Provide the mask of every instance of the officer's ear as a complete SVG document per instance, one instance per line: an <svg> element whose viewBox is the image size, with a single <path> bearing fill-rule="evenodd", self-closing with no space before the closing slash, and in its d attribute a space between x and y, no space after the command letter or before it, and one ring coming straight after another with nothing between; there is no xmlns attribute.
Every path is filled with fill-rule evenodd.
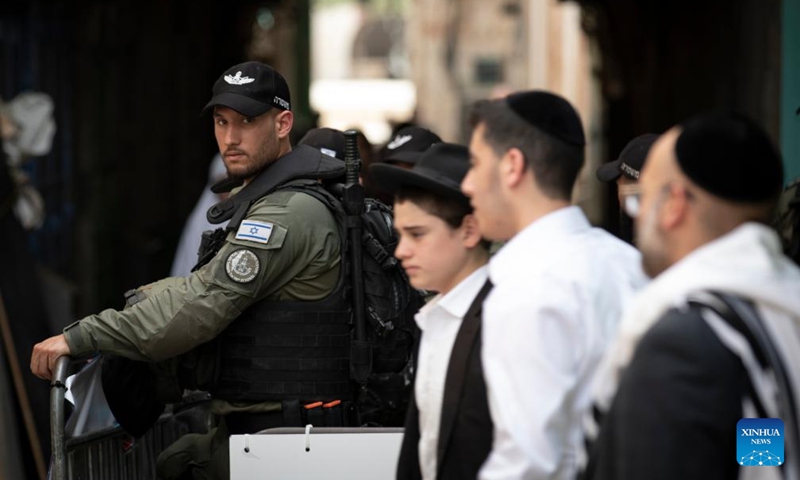
<svg viewBox="0 0 800 480"><path fill-rule="evenodd" d="M293 112L286 110L287 111L282 111L276 115L275 119L276 123L276 130L278 138L281 139L288 138L289 135L293 126Z"/></svg>

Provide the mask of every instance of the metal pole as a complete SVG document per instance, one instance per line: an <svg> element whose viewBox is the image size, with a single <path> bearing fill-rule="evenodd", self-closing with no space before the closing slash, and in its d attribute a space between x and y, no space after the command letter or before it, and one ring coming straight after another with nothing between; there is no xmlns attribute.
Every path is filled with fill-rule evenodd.
<svg viewBox="0 0 800 480"><path fill-rule="evenodd" d="M1 294L0 296L0 332L2 335L8 358L14 384L32 452L39 479L45 480L46 476L46 472L44 458L41 448L25 386L23 377L12 335L8 317L5 308Z"/></svg>
<svg viewBox="0 0 800 480"><path fill-rule="evenodd" d="M71 359L67 356L62 356L57 359L51 386L51 408L50 412L51 430L51 444L53 459L53 480L67 480L66 450L65 441L65 423L64 400L66 389L65 383Z"/></svg>

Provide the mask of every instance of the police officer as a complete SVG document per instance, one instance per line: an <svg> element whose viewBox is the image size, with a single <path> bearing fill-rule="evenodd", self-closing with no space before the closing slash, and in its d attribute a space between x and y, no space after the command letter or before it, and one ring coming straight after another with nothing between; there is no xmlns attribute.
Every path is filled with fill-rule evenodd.
<svg viewBox="0 0 800 480"><path fill-rule="evenodd" d="M324 128L315 128L310 130L298 141L298 145L308 145L320 150L321 152L338 159L344 160L345 145L346 141L342 131L330 128L322 127Z"/></svg>
<svg viewBox="0 0 800 480"><path fill-rule="evenodd" d="M411 125L400 129L396 132L388 144L383 147L380 153L382 162L392 164L407 169L411 169L423 153L431 146L442 141L440 137L430 130L420 127Z"/></svg>
<svg viewBox="0 0 800 480"><path fill-rule="evenodd" d="M633 243L633 223L631 218L625 214L625 200L637 194L639 177L649 151L651 147L658 137L657 134L648 133L635 137L622 150L617 160L604 164L597 168L596 173L598 180L605 182L614 181L617 185L617 191L620 208L620 228L619 237L628 242Z"/></svg>
<svg viewBox="0 0 800 480"><path fill-rule="evenodd" d="M268 65L251 61L227 69L213 85L213 96L203 111L213 116L215 134L229 177L241 184L228 199L208 210L211 223L230 222L216 237L215 248L205 252L205 263L186 278L168 278L137 290L129 308L119 311L109 309L69 325L62 334L35 345L30 368L39 377L50 380L57 357L64 355L80 356L100 352L152 363L181 356L166 369L180 376L179 387L205 389L212 393L212 411L226 418L211 435L186 439L159 459L160 478L228 478L227 434L252 432L289 423L287 417L299 422L297 402L347 397L350 388L346 363L349 333L340 287L341 237L334 216L320 200L301 191L316 188L321 180L343 176L344 163L305 145L292 149L288 139L293 123L288 86L282 76ZM306 339L304 320L309 310L314 311L317 339L329 348L291 342L293 338ZM321 354L346 359L342 362L315 361Z"/></svg>
<svg viewBox="0 0 800 480"><path fill-rule="evenodd" d="M596 176L600 181L607 182L615 181L619 189L624 186L636 184L638 181L647 156L653 143L658 139L658 134L648 133L636 137L629 142L623 149L616 160L602 165L596 169ZM621 206L623 202L623 194L618 194Z"/></svg>

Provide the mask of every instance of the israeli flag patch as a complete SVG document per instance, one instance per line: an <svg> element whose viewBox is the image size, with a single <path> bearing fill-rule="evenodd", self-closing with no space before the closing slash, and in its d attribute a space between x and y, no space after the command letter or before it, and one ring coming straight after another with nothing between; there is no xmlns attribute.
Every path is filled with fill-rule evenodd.
<svg viewBox="0 0 800 480"><path fill-rule="evenodd" d="M250 220L246 220L241 223L235 236L236 239L251 241L264 244L268 243L273 228L273 224L269 223Z"/></svg>

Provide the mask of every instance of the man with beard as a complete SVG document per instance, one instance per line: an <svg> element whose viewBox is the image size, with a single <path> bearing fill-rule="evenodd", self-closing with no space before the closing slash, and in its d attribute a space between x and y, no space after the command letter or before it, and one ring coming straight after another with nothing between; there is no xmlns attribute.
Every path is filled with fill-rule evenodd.
<svg viewBox="0 0 800 480"><path fill-rule="evenodd" d="M300 425L304 394L313 392L314 401L340 399L343 403L353 394L346 362L328 360L348 358L350 329L342 289L340 230L331 211L320 200L299 190L317 188L321 179L340 178L344 173L344 163L308 146L290 147L289 136L293 123L288 86L282 76L266 64L249 62L229 68L214 84L213 95L203 112L212 114L216 139L232 184L239 184L227 199L208 210L209 221L216 224L230 220L225 230L220 229L207 239L199 264L190 276L166 278L128 294L128 308L122 311L108 310L87 317L67 327L62 334L35 345L30 368L39 377L50 380L57 357L64 355L81 356L98 352L150 363L178 358L161 366L175 377L170 391L173 401L179 399L183 388L208 390L213 396L211 410L225 419L208 436L187 435L160 456L158 470L160 479L189 478L229 478L227 434L252 433L265 428ZM115 409L111 390L105 390L114 414L126 430L143 433L160 412L157 401L138 409L130 404L141 400L128 393L126 410ZM145 409L153 412L146 420L141 417ZM125 386L116 396L125 397Z"/></svg>
<svg viewBox="0 0 800 480"><path fill-rule="evenodd" d="M591 450L586 478L602 480L673 479L798 478L797 418L800 378L800 271L782 252L778 235L768 226L784 180L781 157L765 132L745 117L732 114L709 114L693 118L667 131L653 146L640 180L642 194L627 202L629 214L636 219L637 240L645 270L654 280L638 295L623 319L616 345L605 359L595 383L596 419L601 416L599 436ZM785 422L785 459L762 453L764 465L780 465L784 467L739 468L750 463L750 450L770 450L769 446L737 449L738 423L744 417L779 417ZM590 438L594 436L596 426L588 422Z"/></svg>
<svg viewBox="0 0 800 480"><path fill-rule="evenodd" d="M572 479L577 472L577 457L582 445L581 421L590 404L588 383L613 336L625 303L644 281L637 250L602 230L592 227L579 207L571 205L572 190L584 160L584 134L577 112L565 99L545 91L528 91L476 104L472 112L471 167L461 187L470 198L481 234L489 240L508 241L489 261L489 277L495 287L484 302L482 357L494 434L492 450L478 477L482 479Z"/></svg>

